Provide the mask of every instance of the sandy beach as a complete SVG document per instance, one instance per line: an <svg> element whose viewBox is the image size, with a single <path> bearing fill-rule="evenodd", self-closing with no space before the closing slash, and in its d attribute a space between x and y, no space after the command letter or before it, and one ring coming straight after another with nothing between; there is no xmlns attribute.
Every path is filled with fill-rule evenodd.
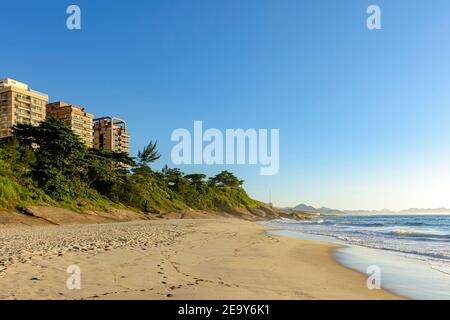
<svg viewBox="0 0 450 320"><path fill-rule="evenodd" d="M333 259L332 250L337 246L332 244L266 235L265 228L254 223L231 218L225 219L139 221L133 222L62 226L14 227L0 230L0 299L399 299L400 297L383 290L367 290L365 276L337 264ZM68 290L66 284L68 278L67 267L77 265L81 271L81 290Z"/></svg>

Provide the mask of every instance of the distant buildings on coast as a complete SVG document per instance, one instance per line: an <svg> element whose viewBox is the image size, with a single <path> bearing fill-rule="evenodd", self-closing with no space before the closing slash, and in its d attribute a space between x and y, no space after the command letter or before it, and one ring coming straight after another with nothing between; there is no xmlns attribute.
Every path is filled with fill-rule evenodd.
<svg viewBox="0 0 450 320"><path fill-rule="evenodd" d="M129 154L129 141L130 137L127 131L127 125L125 120L113 117L103 117L96 119L93 114L87 113L83 107L60 101L49 103L49 99L48 95L37 91L31 90L27 84L8 78L0 81L0 138L9 136L13 133L11 129L15 124L22 123L37 125L44 120L51 117L61 120L69 126L74 133L78 135L83 143L89 148L96 148L111 151L124 152Z"/></svg>

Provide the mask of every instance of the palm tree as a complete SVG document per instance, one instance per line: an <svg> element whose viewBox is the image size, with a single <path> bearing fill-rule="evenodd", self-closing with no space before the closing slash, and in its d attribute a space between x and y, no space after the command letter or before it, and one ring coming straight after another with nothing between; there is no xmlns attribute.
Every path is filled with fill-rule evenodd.
<svg viewBox="0 0 450 320"><path fill-rule="evenodd" d="M160 159L161 155L159 153L157 149L157 140L156 142L150 141L148 145L144 148L142 152L139 149L137 157L138 159L139 167L149 167L151 163L159 159Z"/></svg>

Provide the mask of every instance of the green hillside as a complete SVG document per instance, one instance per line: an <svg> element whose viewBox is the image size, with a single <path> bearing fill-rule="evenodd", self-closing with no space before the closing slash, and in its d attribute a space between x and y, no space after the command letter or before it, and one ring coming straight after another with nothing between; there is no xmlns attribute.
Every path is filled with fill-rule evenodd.
<svg viewBox="0 0 450 320"><path fill-rule="evenodd" d="M250 198L242 187L243 182L226 170L213 177L208 178L202 174L186 175L178 169L165 167L162 171L151 170L151 163L158 160L160 156L156 148L156 143L150 142L134 159L123 153L115 153L86 148L76 135L63 122L53 119L47 119L38 127L25 124L20 124L14 127L12 137L0 140L0 209L23 211L29 205L47 205L64 207L79 211L91 209L107 209L113 207L125 207L148 213L161 213L190 209L219 211L225 208L244 208L249 210L259 207L260 203Z"/></svg>

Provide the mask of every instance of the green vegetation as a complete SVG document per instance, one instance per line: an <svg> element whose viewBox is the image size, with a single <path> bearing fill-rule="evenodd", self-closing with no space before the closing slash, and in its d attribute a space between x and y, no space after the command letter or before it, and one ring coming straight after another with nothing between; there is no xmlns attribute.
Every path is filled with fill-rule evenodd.
<svg viewBox="0 0 450 320"><path fill-rule="evenodd" d="M94 209L106 209L112 207L126 207L149 213L156 213L182 210L188 207L201 210L221 210L225 208L255 208L259 206L258 202L251 199L242 188L243 183L230 172L224 171L209 179L203 174L194 174L186 175L178 169L165 167L160 171L151 170L151 164L160 158L156 143L151 142L133 159L126 154L86 148L76 135L61 121L49 118L36 127L26 124L18 124L13 129L13 136L0 140L0 209L20 209L30 205L49 205L66 207L77 210Z"/></svg>

